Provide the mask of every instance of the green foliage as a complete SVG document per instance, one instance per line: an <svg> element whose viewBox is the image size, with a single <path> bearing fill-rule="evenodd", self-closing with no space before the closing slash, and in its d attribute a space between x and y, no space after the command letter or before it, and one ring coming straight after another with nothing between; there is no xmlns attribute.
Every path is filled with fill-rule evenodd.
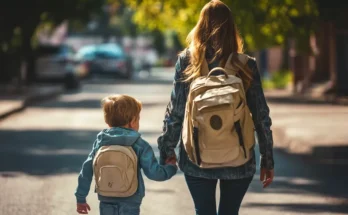
<svg viewBox="0 0 348 215"><path fill-rule="evenodd" d="M286 87L292 82L293 74L291 71L287 70L283 71L279 71L273 74L272 79L272 80L274 84L275 88L284 88Z"/></svg>
<svg viewBox="0 0 348 215"><path fill-rule="evenodd" d="M158 30L154 30L151 34L153 37L154 46L156 50L157 50L159 54L163 54L165 51L165 38L162 32Z"/></svg>
<svg viewBox="0 0 348 215"><path fill-rule="evenodd" d="M317 8L314 0L225 0L224 2L232 9L237 24L244 39L246 47L250 51L271 46L277 44L284 44L288 36L292 35L300 41L305 40L314 28L313 24L318 14ZM136 0L124 0L135 12L133 19L142 29L159 29L163 31L170 29L177 31L182 44L184 44L186 36L196 23L200 12L203 6L209 0Z"/></svg>
<svg viewBox="0 0 348 215"><path fill-rule="evenodd" d="M183 47L182 46L180 39L176 31L171 30L166 32L166 47L170 49L175 50L175 52L177 52L181 51Z"/></svg>
<svg viewBox="0 0 348 215"><path fill-rule="evenodd" d="M143 30L149 29L151 30L158 29L162 31L170 30L174 30L178 33L181 43L185 43L185 38L188 32L190 31L197 21L200 11L202 7L206 1L186 0L171 0L167 1L159 0L142 0L138 1L130 0L126 0L127 3L135 12L133 19L135 23L137 23L140 29Z"/></svg>
<svg viewBox="0 0 348 215"><path fill-rule="evenodd" d="M275 88L274 83L273 84L272 80L268 79L264 79L263 81L262 79L262 86L264 90L270 90Z"/></svg>
<svg viewBox="0 0 348 215"><path fill-rule="evenodd" d="M283 89L287 87L291 82L292 84L293 77L293 73L289 70L282 70L272 73L271 77L267 79L263 79L262 82L263 88L266 89Z"/></svg>
<svg viewBox="0 0 348 215"><path fill-rule="evenodd" d="M0 26L5 26L1 29L0 42L4 48L0 49L3 51L11 51L21 49L23 48L27 50L31 42L34 46L37 41L31 40L37 28L47 28L47 25L51 27L62 22L64 19L71 20L87 21L91 14L100 12L102 5L106 2L102 0L36 0L34 6L32 1L11 0L12 1L2 1L0 4L0 8L4 9L1 13L2 18L0 21Z"/></svg>
<svg viewBox="0 0 348 215"><path fill-rule="evenodd" d="M111 0L107 0L113 9L110 16L110 20L109 27L114 30L117 29L123 36L127 35L128 36L135 37L137 33L137 25L133 22L132 18L134 14L134 12L131 8L127 7L126 6L124 1Z"/></svg>

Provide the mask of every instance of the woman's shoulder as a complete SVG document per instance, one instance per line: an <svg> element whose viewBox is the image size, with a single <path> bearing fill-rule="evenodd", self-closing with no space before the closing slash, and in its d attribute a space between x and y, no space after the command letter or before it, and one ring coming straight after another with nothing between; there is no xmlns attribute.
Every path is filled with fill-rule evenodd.
<svg viewBox="0 0 348 215"><path fill-rule="evenodd" d="M256 62L256 58L244 53L238 53L238 59L244 64L248 64L249 67L253 67L254 66Z"/></svg>
<svg viewBox="0 0 348 215"><path fill-rule="evenodd" d="M188 64L190 59L190 52L188 48L185 49L179 53L178 58L179 61L180 59L180 62L184 64Z"/></svg>
<svg viewBox="0 0 348 215"><path fill-rule="evenodd" d="M182 73L182 71L184 71L189 64L190 58L190 54L188 49L183 50L181 53L178 54L178 58L176 63L175 66L177 72Z"/></svg>
<svg viewBox="0 0 348 215"><path fill-rule="evenodd" d="M257 69L254 69L258 67L257 66L256 58L244 53L238 53L238 57L239 61L241 61L243 65L247 65L253 74Z"/></svg>

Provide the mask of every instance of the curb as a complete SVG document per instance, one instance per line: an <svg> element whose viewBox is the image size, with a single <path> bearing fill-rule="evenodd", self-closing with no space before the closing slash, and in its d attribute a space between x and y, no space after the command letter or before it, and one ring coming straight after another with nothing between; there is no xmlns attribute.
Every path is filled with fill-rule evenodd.
<svg viewBox="0 0 348 215"><path fill-rule="evenodd" d="M285 152L293 154L306 155L312 156L312 149L310 144L306 144L305 141L303 141L296 139L290 138L286 133L286 128L278 127L272 127L272 129L274 145L276 148L284 150Z"/></svg>
<svg viewBox="0 0 348 215"><path fill-rule="evenodd" d="M12 115L20 112L24 110L29 106L40 102L45 101L50 99L55 98L63 93L65 91L62 89L58 89L60 90L55 90L51 92L45 93L40 94L40 93L32 95L30 95L24 99L24 100L21 105L6 112L0 114L0 120L2 120Z"/></svg>
<svg viewBox="0 0 348 215"><path fill-rule="evenodd" d="M23 104L18 107L8 111L0 114L0 120L2 120L16 113L23 111L26 107L24 104L24 101Z"/></svg>
<svg viewBox="0 0 348 215"><path fill-rule="evenodd" d="M26 98L23 103L23 106L28 107L30 105L35 104L39 102L45 101L50 99L55 98L63 93L64 91L63 89L59 89L51 92L41 94L31 95Z"/></svg>
<svg viewBox="0 0 348 215"><path fill-rule="evenodd" d="M305 104L306 103L314 103L332 105L337 105L348 106L348 96L343 96L325 95L319 94L321 95L311 94L307 94L303 95L299 94L295 95L290 91L286 90L265 90L264 93L266 97L270 99L279 98L294 102L295 103Z"/></svg>
<svg viewBox="0 0 348 215"><path fill-rule="evenodd" d="M332 145L330 144L321 145L311 144L307 141L302 140L294 138L290 138L286 133L286 129L279 127L272 128L273 133L274 145L274 149L279 149L283 151L288 154L300 156L308 159L316 163L322 164L339 165L348 165L348 159L346 155L348 152L348 146L344 144L343 145L337 144Z"/></svg>

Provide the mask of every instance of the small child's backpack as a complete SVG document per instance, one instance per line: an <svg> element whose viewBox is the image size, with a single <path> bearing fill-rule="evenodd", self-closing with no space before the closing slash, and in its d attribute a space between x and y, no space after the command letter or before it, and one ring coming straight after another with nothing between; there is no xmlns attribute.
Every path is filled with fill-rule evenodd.
<svg viewBox="0 0 348 215"><path fill-rule="evenodd" d="M133 195L137 191L138 185L138 159L136 154L131 146L110 145L108 146L103 146L98 150L94 159L93 165L93 169L95 178L96 186L96 192L102 196L113 197L128 197Z"/></svg>
<svg viewBox="0 0 348 215"><path fill-rule="evenodd" d="M235 167L245 164L250 158L250 151L255 144L254 129L254 125L250 111L247 105L246 96L242 80L235 74L241 69L240 66L247 66L248 56L243 54L231 54L224 68L218 67L209 71L207 62L203 61L203 67L201 71L201 76L193 80L191 83L187 100L185 115L182 133L183 144L190 160L195 164L201 168ZM238 58L239 64L231 64L232 57ZM222 75L213 76L215 72L222 72Z"/></svg>

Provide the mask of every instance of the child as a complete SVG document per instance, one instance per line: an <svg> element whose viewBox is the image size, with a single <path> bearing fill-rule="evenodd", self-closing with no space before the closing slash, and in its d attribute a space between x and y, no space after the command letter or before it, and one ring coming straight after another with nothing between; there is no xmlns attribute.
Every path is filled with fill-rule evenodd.
<svg viewBox="0 0 348 215"><path fill-rule="evenodd" d="M138 100L126 95L117 95L107 97L102 100L102 105L104 113L104 118L109 127L98 134L93 146L92 150L84 164L78 178L78 186L75 194L77 201L77 212L81 214L87 214L90 208L86 201L86 196L88 195L93 175L93 173L96 181L96 190L100 204L100 215L114 215L118 214L137 215L140 213L140 206L145 193L145 188L143 179L140 170L142 168L146 176L150 179L157 181L162 181L170 179L177 171L176 161L175 157L166 160L167 165L159 165L151 147L146 141L141 138L138 132L139 126L140 113L142 106Z"/></svg>

